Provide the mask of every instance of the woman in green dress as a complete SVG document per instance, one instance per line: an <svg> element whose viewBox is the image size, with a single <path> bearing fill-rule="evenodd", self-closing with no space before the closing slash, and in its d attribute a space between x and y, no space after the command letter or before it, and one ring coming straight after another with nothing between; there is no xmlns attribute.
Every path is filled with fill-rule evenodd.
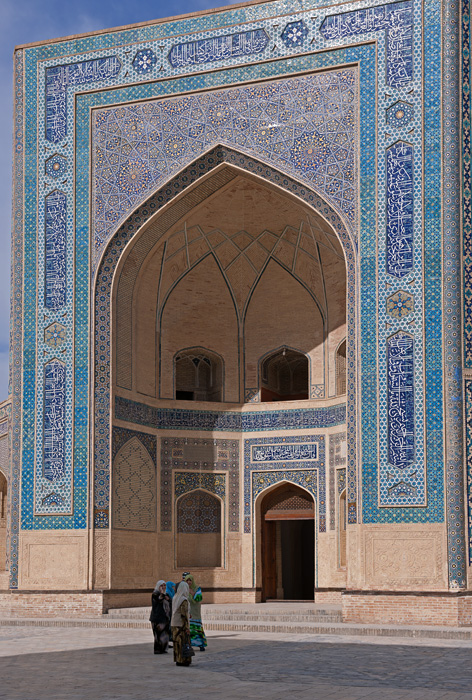
<svg viewBox="0 0 472 700"><path fill-rule="evenodd" d="M203 652L207 646L207 642L202 623L201 609L202 595L201 589L195 582L194 577L188 572L183 573L183 580L188 583L190 590L190 595L189 599L190 605L190 628L191 642L192 646L198 647Z"/></svg>

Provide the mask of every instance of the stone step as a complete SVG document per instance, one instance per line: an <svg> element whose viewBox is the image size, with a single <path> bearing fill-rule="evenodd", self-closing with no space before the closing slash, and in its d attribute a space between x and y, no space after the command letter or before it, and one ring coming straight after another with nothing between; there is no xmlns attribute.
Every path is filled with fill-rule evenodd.
<svg viewBox="0 0 472 700"><path fill-rule="evenodd" d="M250 621L275 622L342 622L341 610L329 610L318 608L305 609L297 608L290 610L285 607L277 608L265 608L257 609L257 606L243 609L235 609L231 607L206 605L202 607L202 616L204 621L208 622L212 620L242 622ZM144 619L148 620L150 611L149 607L135 607L137 608L113 609L108 610L108 617L115 619Z"/></svg>
<svg viewBox="0 0 472 700"><path fill-rule="evenodd" d="M472 641L472 627L458 627L421 626L371 625L348 623L317 623L297 622L293 623L271 622L264 623L255 621L233 622L213 620L205 623L205 630L212 631L258 633L297 634L375 637L459 640ZM121 628L150 630L150 624L146 620L136 619L115 619L106 614L98 618L6 618L0 618L0 627L52 627L75 628L105 628L116 629Z"/></svg>

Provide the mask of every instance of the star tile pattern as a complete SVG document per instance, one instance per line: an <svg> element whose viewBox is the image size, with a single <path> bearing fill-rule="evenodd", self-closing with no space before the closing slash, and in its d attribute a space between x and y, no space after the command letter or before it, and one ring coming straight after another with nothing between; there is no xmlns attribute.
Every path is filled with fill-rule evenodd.
<svg viewBox="0 0 472 700"><path fill-rule="evenodd" d="M397 319L401 319L408 315L414 311L414 299L413 295L403 291L404 290L399 290L399 291L387 298L387 314Z"/></svg>
<svg viewBox="0 0 472 700"><path fill-rule="evenodd" d="M303 45L308 35L309 30L305 23L301 20L287 24L281 35L282 40L288 48Z"/></svg>
<svg viewBox="0 0 472 700"><path fill-rule="evenodd" d="M268 159L304 179L319 191L343 213L352 225L355 221L355 172L354 140L356 131L354 103L356 87L355 70L340 70L323 74L276 83L224 91L98 111L94 124L95 168L94 194L96 247L99 251L116 226L131 209L141 202L146 195L198 154L221 142L250 154Z"/></svg>
<svg viewBox="0 0 472 700"><path fill-rule="evenodd" d="M389 126L394 127L404 127L408 125L412 122L414 115L414 107L412 104L399 100L386 110L386 121Z"/></svg>
<svg viewBox="0 0 472 700"><path fill-rule="evenodd" d="M45 336L45 343L51 347L56 348L64 344L66 337L67 332L65 326L59 323L55 322L46 328L44 332Z"/></svg>

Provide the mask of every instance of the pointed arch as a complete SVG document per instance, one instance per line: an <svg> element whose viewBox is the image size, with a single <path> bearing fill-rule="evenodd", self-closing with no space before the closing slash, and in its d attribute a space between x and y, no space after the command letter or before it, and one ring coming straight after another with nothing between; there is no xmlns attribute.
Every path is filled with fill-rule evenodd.
<svg viewBox="0 0 472 700"><path fill-rule="evenodd" d="M307 186L280 171L225 146L218 146L198 158L170 180L128 217L112 237L104 250L96 270L93 295L95 312L92 333L94 340L93 402L95 419L93 429L95 477L95 521L98 528L108 528L109 492L100 486L108 477L110 466L110 451L109 432L112 391L110 383L110 354L114 358L116 353L110 349L112 301L117 294L118 284L126 256L122 253L132 249L144 256L150 242L146 234L151 222L159 220L156 232L158 238L175 221L191 208L199 198L202 202L209 192L213 192L240 172L286 194L310 209L339 239L346 262L348 275L348 299L355 299L356 273L356 244L342 217L329 203ZM348 311L349 340L348 351L351 355L348 407L347 412L351 431L350 452L354 459L356 403L354 375L356 310L352 303ZM352 479L349 501L355 503L357 486ZM355 516L355 509L351 510L351 521Z"/></svg>

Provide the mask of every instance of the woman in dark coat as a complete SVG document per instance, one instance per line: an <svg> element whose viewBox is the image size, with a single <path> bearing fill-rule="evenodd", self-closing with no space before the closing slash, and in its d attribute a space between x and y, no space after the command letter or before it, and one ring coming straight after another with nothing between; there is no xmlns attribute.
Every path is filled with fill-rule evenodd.
<svg viewBox="0 0 472 700"><path fill-rule="evenodd" d="M157 583L152 595L152 605L150 619L154 636L154 654L161 654L167 652L169 641L171 614L171 602L170 598L166 593L166 582L160 579Z"/></svg>

